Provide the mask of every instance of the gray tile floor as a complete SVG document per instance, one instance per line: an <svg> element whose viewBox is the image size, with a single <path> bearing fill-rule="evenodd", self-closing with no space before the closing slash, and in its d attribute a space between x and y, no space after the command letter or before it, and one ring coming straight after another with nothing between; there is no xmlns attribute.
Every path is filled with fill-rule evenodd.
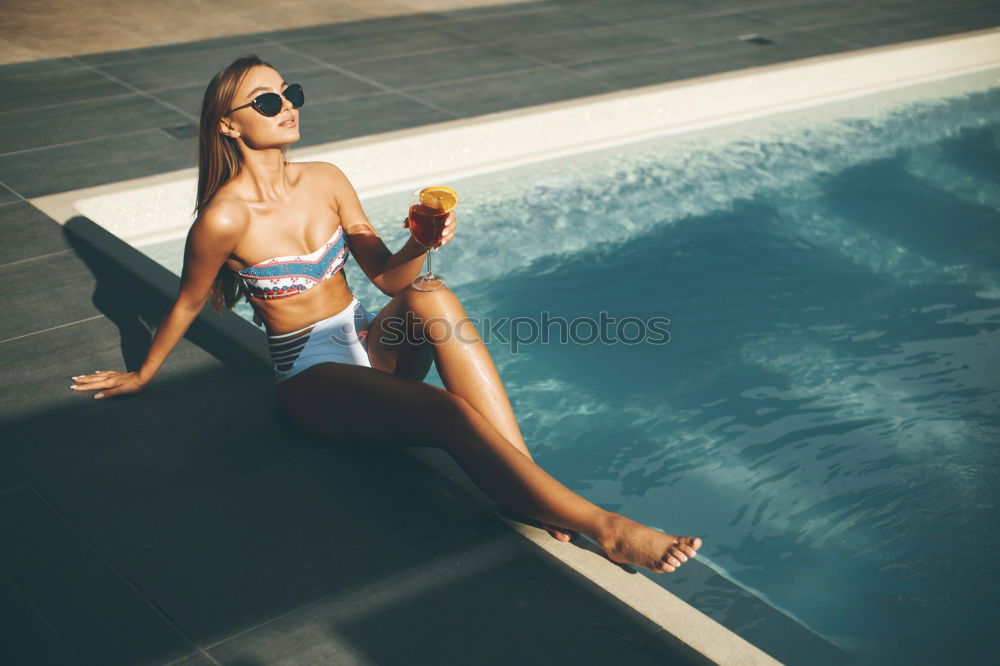
<svg viewBox="0 0 1000 666"><path fill-rule="evenodd" d="M307 89L302 146L389 130L763 64L1000 25L997 0L848 0L813 2L782 0L554 0L300 29L0 66L0 209L0 269L5 317L0 326L0 434L0 528L6 536L0 559L0 664L266 664L285 658L291 663L687 663L662 631L528 544L460 491L398 452L366 452L304 436L285 424L269 401L266 369L237 357L196 325L146 393L116 401L94 401L68 391L70 374L105 367L137 367L150 336L142 321L156 323L169 304L25 201L31 197L192 166L200 94L214 72L242 53L257 53ZM753 32L773 42L759 46L739 38Z"/></svg>

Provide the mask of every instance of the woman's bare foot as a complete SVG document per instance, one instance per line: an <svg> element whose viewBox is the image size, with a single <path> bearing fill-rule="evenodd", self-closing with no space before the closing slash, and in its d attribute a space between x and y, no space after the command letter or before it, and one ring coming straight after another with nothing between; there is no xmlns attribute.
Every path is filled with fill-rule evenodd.
<svg viewBox="0 0 1000 666"><path fill-rule="evenodd" d="M561 541L566 542L570 541L573 537L577 535L577 532L564 528L560 528L550 524L542 523L539 521L543 529L545 529L554 538Z"/></svg>
<svg viewBox="0 0 1000 666"><path fill-rule="evenodd" d="M677 537L653 529L619 514L611 513L602 535L598 540L599 545L604 549L611 560L618 563L626 563L644 567L656 573L672 572L694 555L703 543L698 537Z"/></svg>

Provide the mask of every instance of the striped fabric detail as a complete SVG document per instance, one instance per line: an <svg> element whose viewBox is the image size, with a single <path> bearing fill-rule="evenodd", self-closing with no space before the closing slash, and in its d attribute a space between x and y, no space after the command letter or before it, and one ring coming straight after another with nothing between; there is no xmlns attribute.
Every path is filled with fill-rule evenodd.
<svg viewBox="0 0 1000 666"><path fill-rule="evenodd" d="M299 356L309 340L314 324L287 334L268 336L269 352L277 370L284 371L290 369Z"/></svg>

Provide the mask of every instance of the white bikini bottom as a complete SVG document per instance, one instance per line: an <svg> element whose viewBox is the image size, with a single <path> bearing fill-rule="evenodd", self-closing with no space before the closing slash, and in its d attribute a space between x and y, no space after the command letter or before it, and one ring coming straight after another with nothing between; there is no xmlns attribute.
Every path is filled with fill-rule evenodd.
<svg viewBox="0 0 1000 666"><path fill-rule="evenodd" d="M371 367L368 355L366 338L370 324L376 316L368 311L354 297L351 303L340 312L296 331L277 335L268 335L269 351L274 364L275 382L283 381L318 363L335 362Z"/></svg>

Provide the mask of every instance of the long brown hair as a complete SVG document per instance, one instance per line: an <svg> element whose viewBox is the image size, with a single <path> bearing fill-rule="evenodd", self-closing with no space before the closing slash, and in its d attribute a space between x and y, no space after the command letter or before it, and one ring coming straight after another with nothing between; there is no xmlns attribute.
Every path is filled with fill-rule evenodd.
<svg viewBox="0 0 1000 666"><path fill-rule="evenodd" d="M240 171L243 160L236 139L219 132L220 122L228 109L232 108L234 98L241 82L252 68L259 65L274 67L254 54L248 54L239 58L218 72L207 86L201 107L198 146L198 182L195 215L200 214L220 188ZM210 290L211 306L221 314L226 309L232 309L241 298L246 296L245 290L233 271L228 266L222 265ZM284 161L288 163L288 145L281 148Z"/></svg>

